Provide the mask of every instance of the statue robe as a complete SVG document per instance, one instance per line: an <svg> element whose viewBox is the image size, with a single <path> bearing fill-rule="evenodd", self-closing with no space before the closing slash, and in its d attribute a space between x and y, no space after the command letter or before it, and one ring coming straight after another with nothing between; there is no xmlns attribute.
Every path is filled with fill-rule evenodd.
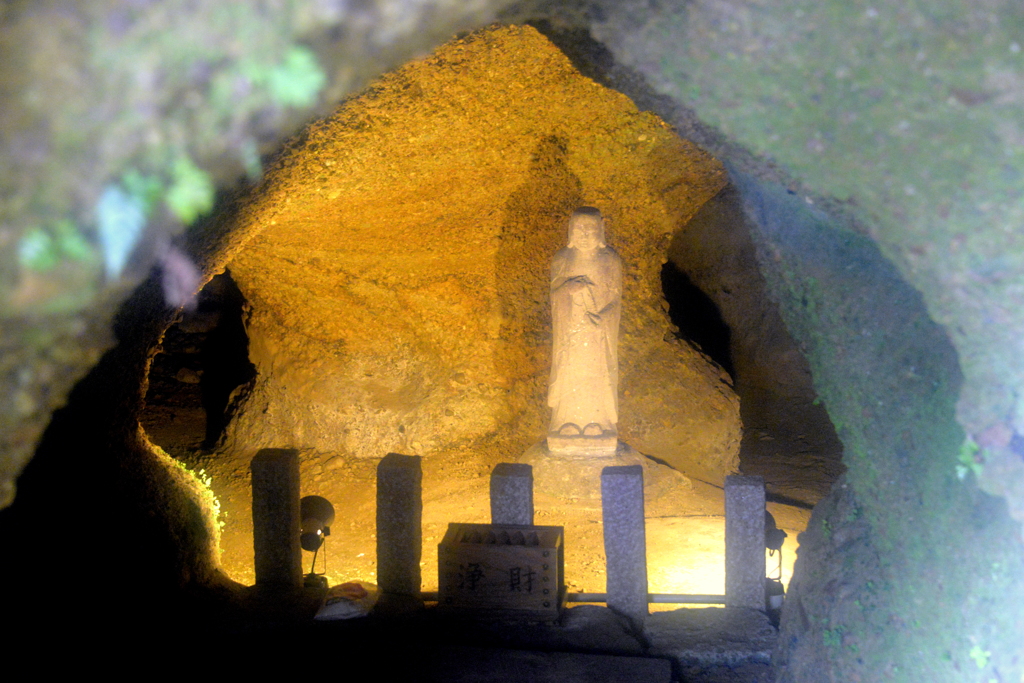
<svg viewBox="0 0 1024 683"><path fill-rule="evenodd" d="M588 425L596 423L605 432L615 432L617 421L617 402L618 372L617 355L622 279L622 261L610 246L587 251L565 246L552 259L550 291L553 333L552 361L547 405L552 408L550 432L558 433L562 426L570 423L582 430Z"/></svg>

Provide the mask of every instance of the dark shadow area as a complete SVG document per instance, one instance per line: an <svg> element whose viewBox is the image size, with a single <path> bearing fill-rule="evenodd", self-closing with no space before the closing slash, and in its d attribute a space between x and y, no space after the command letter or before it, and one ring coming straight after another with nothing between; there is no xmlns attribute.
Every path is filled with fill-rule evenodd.
<svg viewBox="0 0 1024 683"><path fill-rule="evenodd" d="M196 310L183 313L182 319L167 330L151 365L144 409L140 421L152 439L178 458L197 448L212 449L221 437L229 419L229 406L239 391L255 377L255 368L248 360L248 341L244 319L247 313L247 303L228 271L214 277L199 293Z"/></svg>
<svg viewBox="0 0 1024 683"><path fill-rule="evenodd" d="M696 346L726 371L731 377L735 377L730 348L730 331L714 301L698 288L682 270L673 262L669 261L662 268L662 285L665 298L669 305L669 315L673 323L679 330L678 335Z"/></svg>
<svg viewBox="0 0 1024 683"><path fill-rule="evenodd" d="M137 422L148 349L152 348L173 313L165 307L159 283L154 276L142 284L120 309L113 326L118 342L73 389L64 408L55 411L35 453L18 480L18 494L13 504L0 512L0 552L5 560L0 563L0 601L5 619L18 625L23 633L51 631L58 623L74 623L89 614L89 633L75 635L72 645L97 639L113 642L142 628L152 639L188 619L193 598L219 579L210 562L208 529L205 511L181 489L179 473L163 464L145 441Z"/></svg>
<svg viewBox="0 0 1024 683"><path fill-rule="evenodd" d="M204 447L212 448L223 434L228 418L228 407L234 391L254 379L256 373L255 368L248 358L248 339L245 329L244 320L246 301L227 271L214 277L200 293L199 312L209 312L212 320L200 349L200 361L204 370L200 380L203 407L206 418Z"/></svg>
<svg viewBox="0 0 1024 683"><path fill-rule="evenodd" d="M728 331L728 351L744 428L740 457L743 474L763 476L772 499L802 502L806 506L819 502L843 470L841 462L843 448L824 405L819 404L807 358L786 327L775 304L767 294L749 224L739 194L730 186L704 205L685 226L680 227L669 250L669 259L705 296ZM697 325L709 327L715 323L697 318Z"/></svg>
<svg viewBox="0 0 1024 683"><path fill-rule="evenodd" d="M546 18L528 20L524 22L535 29L549 39L566 55L581 74L600 83L607 81L607 74L616 67L613 54L607 47L593 38L588 27L563 25Z"/></svg>

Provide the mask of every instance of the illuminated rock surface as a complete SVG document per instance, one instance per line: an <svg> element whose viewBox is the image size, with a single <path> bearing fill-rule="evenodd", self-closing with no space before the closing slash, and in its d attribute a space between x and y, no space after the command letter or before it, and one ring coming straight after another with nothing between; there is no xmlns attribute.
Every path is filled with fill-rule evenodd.
<svg viewBox="0 0 1024 683"><path fill-rule="evenodd" d="M774 418L795 416L776 405L751 415L743 445L791 468L775 491L816 502L838 468L820 467L821 453L839 454L839 439L818 429L831 417L842 440L848 473L818 507L803 542L774 660L789 680L1017 680L1024 665L1020 525L1024 515L1020 344L1022 339L1020 217L1021 4L1010 0L852 3L804 0L655 3L637 0L517 2L504 20L536 22L588 74L628 95L729 165L735 194L696 239L681 240L672 248L672 261L717 303L740 344L779 364L754 368L733 356L744 408L782 394L819 419L811 432L787 423L788 456ZM0 344L0 505L11 502L14 479L34 454L0 526L13 558L0 567L6 608L24 598L33 617L61 614L71 586L77 610L137 616L141 594L167 624L176 613L199 643L205 617L187 597L217 584L215 503L208 490L146 439L137 426L148 362L175 313L164 308L155 278L128 296L154 263L153 243L179 229L162 218L147 225L121 279L104 283L96 200L131 168L203 178L172 157L184 149L221 189L234 185L247 154L271 152L312 109L286 109L257 87L226 108L212 97L214 83L254 84L241 69L255 57L254 80L266 82L299 42L311 44L328 77L323 106L464 28L484 25L489 3L440 0L262 3L255 13L204 1L66 3L43 0L2 4L1 150L7 170L0 194ZM475 446L464 453L424 459L425 477L450 482L441 501L469 519L486 519L486 509L468 494ZM303 461L303 482L337 480L339 493L357 494L372 483L373 460L324 455ZM687 554L722 540L708 533L716 518L648 520L649 536L672 535L667 545ZM219 227L231 249L242 246L248 234L217 223L196 225L187 242L208 276L223 266ZM782 306L758 328L748 306L734 304L754 288ZM41 529L59 530L60 564L35 561ZM243 477L236 500L220 499L231 524L247 503ZM759 333L788 329L796 342L765 344ZM581 526L575 545L600 544L592 524ZM373 532L351 520L334 541ZM726 267L745 259L746 278L722 279ZM792 487L809 470L816 470L811 486ZM438 533L425 509L425 535Z"/></svg>
<svg viewBox="0 0 1024 683"><path fill-rule="evenodd" d="M737 401L723 373L686 344L675 340L662 301L660 274L670 236L723 186L724 173L716 161L676 136L656 117L638 111L628 99L581 76L555 47L531 28L503 28L455 41L385 77L325 121L313 125L268 174L264 188L241 213L237 231L255 234L226 264L250 304L250 357L259 372L255 385L229 429L224 451L242 453L281 442L321 453L375 457L390 451L429 455L452 449L483 451L513 460L544 434L546 385L550 355L547 260L563 243L567 216L580 205L597 205L610 220L610 242L625 262L620 353L620 436L638 450L715 481L736 469L740 432Z"/></svg>

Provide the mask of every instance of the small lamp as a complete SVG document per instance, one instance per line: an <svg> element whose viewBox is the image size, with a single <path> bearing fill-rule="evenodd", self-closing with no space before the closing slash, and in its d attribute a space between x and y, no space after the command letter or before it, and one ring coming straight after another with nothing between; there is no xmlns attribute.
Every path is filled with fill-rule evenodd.
<svg viewBox="0 0 1024 683"><path fill-rule="evenodd" d="M320 575L315 572L316 555L330 533L330 526L333 522L335 517L335 511L332 504L326 499L320 496L312 495L300 498L300 517L301 521L300 536L300 544L303 549L314 553L310 573L304 578L304 586L309 587L327 588L326 571L326 550L324 556L323 565L324 571Z"/></svg>
<svg viewBox="0 0 1024 683"><path fill-rule="evenodd" d="M767 607L774 624L784 600L784 587L782 583L782 546L788 534L777 527L774 517L766 509L765 514L765 544L770 556L774 556L777 550L778 554L777 577L766 576L766 589Z"/></svg>

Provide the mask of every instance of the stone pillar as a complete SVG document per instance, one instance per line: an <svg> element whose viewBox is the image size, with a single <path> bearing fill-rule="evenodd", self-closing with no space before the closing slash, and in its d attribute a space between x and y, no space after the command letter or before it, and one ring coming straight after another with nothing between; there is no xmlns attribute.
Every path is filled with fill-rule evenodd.
<svg viewBox="0 0 1024 683"><path fill-rule="evenodd" d="M763 477L731 475L726 477L725 484L726 548L725 585L726 607L745 607L765 611L765 492Z"/></svg>
<svg viewBox="0 0 1024 683"><path fill-rule="evenodd" d="M628 617L639 630L648 614L648 590L644 509L643 469L640 465L606 467L602 470L601 483L605 550L606 556L606 589L608 606L618 613Z"/></svg>
<svg viewBox="0 0 1024 683"><path fill-rule="evenodd" d="M300 534L300 488L298 451L291 449L261 449L251 461L253 532L255 563L255 578L257 587L302 588Z"/></svg>
<svg viewBox="0 0 1024 683"><path fill-rule="evenodd" d="M377 548L377 582L384 593L419 597L421 588L422 506L422 473L420 456L411 456L389 453L379 462L377 470L377 501L376 516Z"/></svg>
<svg viewBox="0 0 1024 683"><path fill-rule="evenodd" d="M533 483L532 466L527 464L500 463L496 465L491 475L490 488L491 523L506 525L534 525Z"/></svg>

